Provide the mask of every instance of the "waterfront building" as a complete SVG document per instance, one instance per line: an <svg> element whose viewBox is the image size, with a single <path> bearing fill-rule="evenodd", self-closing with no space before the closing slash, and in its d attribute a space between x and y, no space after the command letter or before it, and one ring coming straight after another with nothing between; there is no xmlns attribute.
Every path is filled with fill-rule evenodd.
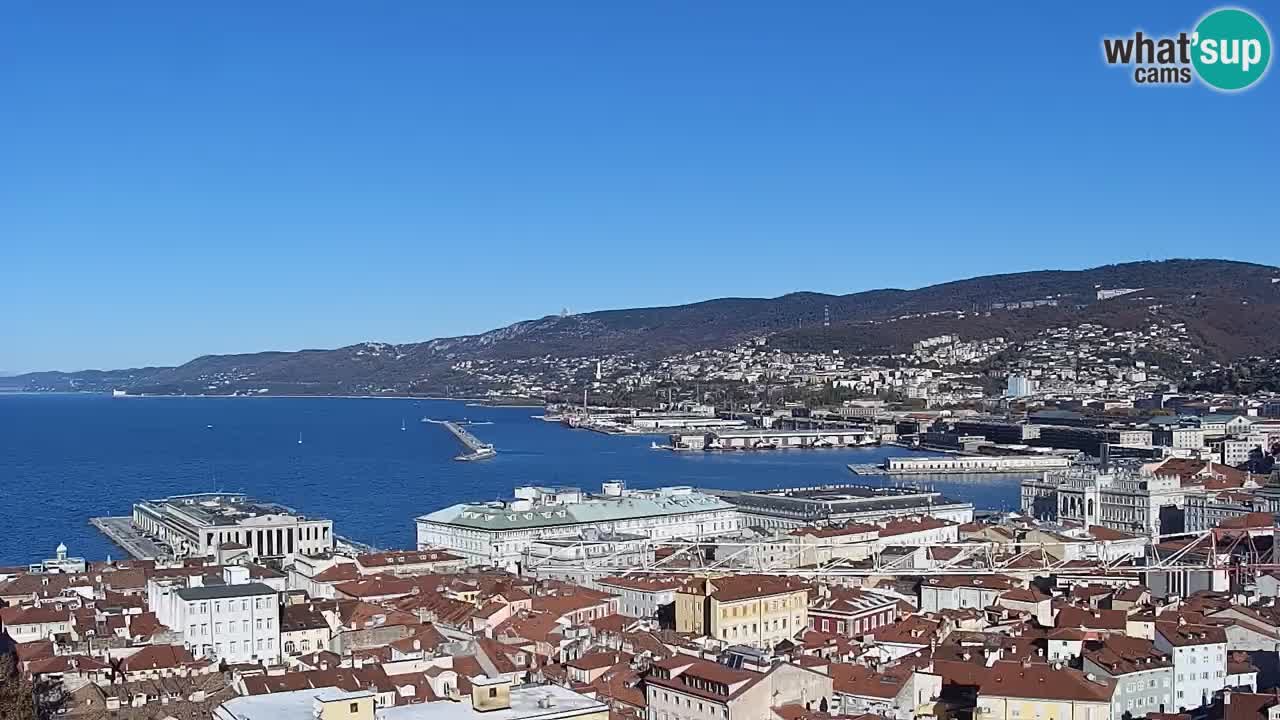
<svg viewBox="0 0 1280 720"><path fill-rule="evenodd" d="M974 456L930 457L892 457L885 460L884 471L889 474L954 474L977 473L1032 472L1060 469L1068 467L1072 464L1071 458L1049 455L980 455Z"/></svg>
<svg viewBox="0 0 1280 720"><path fill-rule="evenodd" d="M742 449L813 448L853 446L867 444L875 439L874 431L866 428L842 427L822 430L776 430L754 429L706 432L702 448L727 450Z"/></svg>
<svg viewBox="0 0 1280 720"><path fill-rule="evenodd" d="M628 490L619 482L606 482L600 494L585 493L576 488L517 487L514 500L457 504L416 518L418 548L441 548L465 558L469 565L518 566L524 559L525 551L536 541L548 539L576 539L592 532L640 535L650 539L703 539L736 532L740 526L740 517L733 504L689 487L669 487L650 490Z"/></svg>
<svg viewBox="0 0 1280 720"><path fill-rule="evenodd" d="M883 522L896 517L927 515L959 523L973 521L974 504L944 497L941 493L910 488L890 488L849 485L831 485L818 487L755 491L712 490L707 491L738 508L743 527L779 528L790 529L838 524Z"/></svg>
<svg viewBox="0 0 1280 720"><path fill-rule="evenodd" d="M1023 513L1037 518L1078 523L1086 527L1100 525L1117 530L1153 535L1161 534L1162 512L1180 513L1191 490L1183 488L1180 477L1159 475L1145 469L1133 470L1121 467L1106 469L1088 466L1082 466L1060 471L1046 472L1043 477L1024 480L1021 484L1021 506Z"/></svg>
<svg viewBox="0 0 1280 720"><path fill-rule="evenodd" d="M250 581L248 568L231 566L223 568L222 576L154 577L147 582L147 604L161 624L183 634L184 644L194 656L223 659L230 663L277 662L280 656L280 610L277 590L263 583Z"/></svg>
<svg viewBox="0 0 1280 720"><path fill-rule="evenodd" d="M1028 443L1039 438L1040 425L1010 422L999 420L969 419L956 420L952 425L953 431L961 435L970 436L981 436L990 441L998 443L1015 444Z"/></svg>
<svg viewBox="0 0 1280 720"><path fill-rule="evenodd" d="M1047 447L1078 450L1094 457L1101 457L1103 445L1127 447L1150 447L1152 443L1152 430L1142 430L1046 425L1039 428L1039 438L1031 444Z"/></svg>
<svg viewBox="0 0 1280 720"><path fill-rule="evenodd" d="M42 574L53 573L78 574L86 572L88 564L84 557L69 557L66 544L60 543L56 549L54 557L46 559L39 563L33 563L27 568L30 573Z"/></svg>
<svg viewBox="0 0 1280 720"><path fill-rule="evenodd" d="M719 577L698 577L690 579L676 591L675 616L677 631L705 635L729 644L745 644L760 648L772 648L782 640L791 640L807 627L808 586L792 577L742 574Z"/></svg>
<svg viewBox="0 0 1280 720"><path fill-rule="evenodd" d="M296 554L318 554L333 550L334 540L331 520L306 517L281 505L253 500L243 494L207 493L177 496L134 504L132 525L139 531L171 548L174 555L202 557L243 551L249 560L281 559Z"/></svg>

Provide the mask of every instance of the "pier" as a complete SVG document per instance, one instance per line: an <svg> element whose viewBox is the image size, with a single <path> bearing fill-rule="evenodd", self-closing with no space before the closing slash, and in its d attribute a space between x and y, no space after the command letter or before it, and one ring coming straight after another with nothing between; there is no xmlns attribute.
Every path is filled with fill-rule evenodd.
<svg viewBox="0 0 1280 720"><path fill-rule="evenodd" d="M132 524L132 517L96 517L90 519L90 523L106 536L111 541L135 559L143 560L163 558L171 555L159 543L138 531Z"/></svg>
<svg viewBox="0 0 1280 720"><path fill-rule="evenodd" d="M450 421L442 423L469 451L453 459L461 461L470 461L490 458L496 455L496 450L492 444L484 443L467 430L457 423Z"/></svg>

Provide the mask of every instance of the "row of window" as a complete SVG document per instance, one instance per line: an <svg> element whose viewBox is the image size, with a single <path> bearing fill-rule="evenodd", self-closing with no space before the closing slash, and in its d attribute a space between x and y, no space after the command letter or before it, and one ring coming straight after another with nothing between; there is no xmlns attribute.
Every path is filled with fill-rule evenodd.
<svg viewBox="0 0 1280 720"><path fill-rule="evenodd" d="M227 654L234 655L242 650L247 653L254 650L253 643L249 640L239 641L233 640L227 643ZM274 650L274 638L265 638L265 640L260 638L256 642L256 648L259 652L265 650L270 651ZM220 642L214 645L215 652L217 656L224 656L224 644Z"/></svg>
<svg viewBox="0 0 1280 720"><path fill-rule="evenodd" d="M209 636L210 627L209 623L193 624L189 625L188 636ZM273 630L274 624L273 618L257 618L253 624L253 628L260 632L264 630ZM213 627L214 634L222 635L224 631L224 622L214 622ZM241 623L241 633L249 633L251 626L249 619L243 619ZM236 632L236 625L235 621L226 622L226 630L232 633Z"/></svg>
<svg viewBox="0 0 1280 720"><path fill-rule="evenodd" d="M229 612L234 612L238 601L240 612L246 612L249 608L249 599L226 600L225 609ZM210 601L203 601L193 605L195 614L209 614L211 605ZM254 609L267 609L274 600L269 598L260 597L253 600ZM211 608L215 614L220 614L224 611L224 601L214 601Z"/></svg>

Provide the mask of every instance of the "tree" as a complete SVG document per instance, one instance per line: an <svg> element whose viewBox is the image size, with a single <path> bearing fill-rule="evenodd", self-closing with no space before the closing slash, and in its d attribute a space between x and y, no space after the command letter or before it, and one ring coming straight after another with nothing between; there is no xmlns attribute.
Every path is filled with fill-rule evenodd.
<svg viewBox="0 0 1280 720"><path fill-rule="evenodd" d="M11 654L0 655L0 718L7 720L52 720L64 709L68 701L68 696L60 682L51 681L43 679L31 680L22 676L18 669L16 658Z"/></svg>

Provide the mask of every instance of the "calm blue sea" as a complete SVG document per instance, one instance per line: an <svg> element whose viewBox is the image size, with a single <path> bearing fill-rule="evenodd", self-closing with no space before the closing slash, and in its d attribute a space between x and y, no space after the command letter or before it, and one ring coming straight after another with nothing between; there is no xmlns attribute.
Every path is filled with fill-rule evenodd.
<svg viewBox="0 0 1280 720"><path fill-rule="evenodd" d="M742 489L860 481L845 468L848 463L870 463L905 451L891 448L743 453L673 453L649 449L653 437L623 437L571 430L530 418L540 409L477 407L454 401L326 398L115 398L99 395L17 395L0 395L0 565L20 564L50 556L60 541L74 554L96 559L123 554L87 523L90 516L127 515L136 500L216 489L242 491L334 520L337 533L382 547L413 547L415 516L457 502L509 496L514 487L527 484L564 484L596 489L603 480L622 479L634 488L677 484ZM930 482L949 494L988 507L1011 508L1017 504L1017 478ZM471 428L476 435L500 449L496 459L470 463L454 462L461 446L442 426L418 422L423 417L493 422Z"/></svg>

